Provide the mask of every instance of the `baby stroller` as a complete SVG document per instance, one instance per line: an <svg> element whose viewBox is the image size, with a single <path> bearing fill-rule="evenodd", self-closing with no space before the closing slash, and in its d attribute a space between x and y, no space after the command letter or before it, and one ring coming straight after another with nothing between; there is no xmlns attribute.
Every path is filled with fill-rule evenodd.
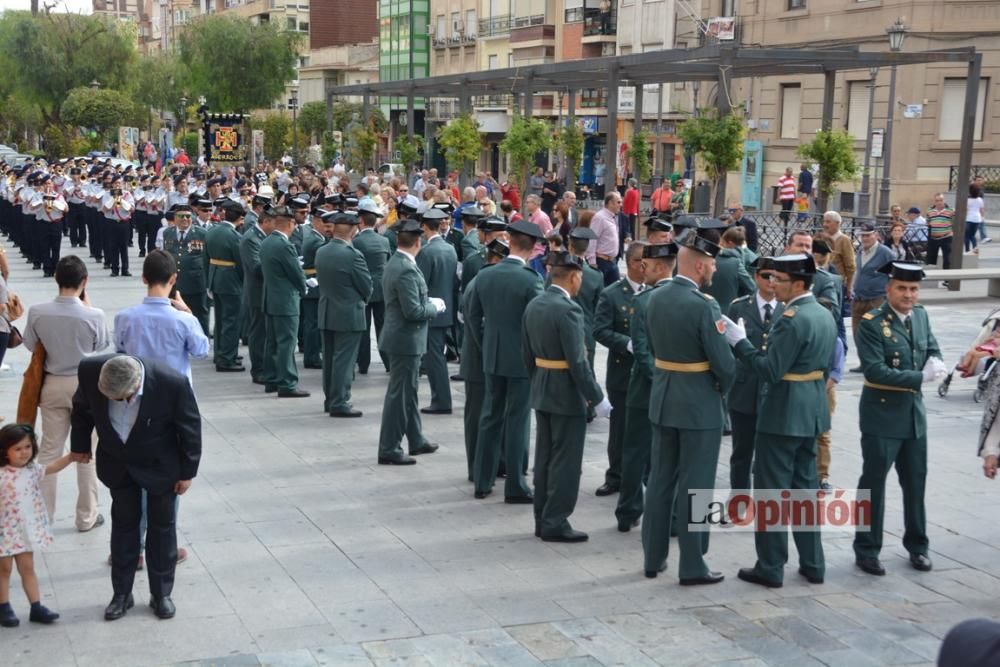
<svg viewBox="0 0 1000 667"><path fill-rule="evenodd" d="M996 359L992 356L988 356L979 360L976 368L968 371L961 367L961 359L938 386L938 394L942 399L946 397L955 372L958 371L961 377L967 377L976 376L977 385L973 393L974 402L979 403L983 398L991 376L996 366ZM974 348L992 339L1000 327L1000 308L992 311L984 320L980 331L973 343Z"/></svg>

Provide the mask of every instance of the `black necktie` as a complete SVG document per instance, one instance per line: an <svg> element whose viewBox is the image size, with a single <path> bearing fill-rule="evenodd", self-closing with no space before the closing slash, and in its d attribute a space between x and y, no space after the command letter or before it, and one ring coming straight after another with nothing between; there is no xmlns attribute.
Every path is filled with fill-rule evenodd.
<svg viewBox="0 0 1000 667"><path fill-rule="evenodd" d="M764 315L763 322L766 327L771 323L772 315L772 305L769 303L764 303Z"/></svg>
<svg viewBox="0 0 1000 667"><path fill-rule="evenodd" d="M908 316L904 318L904 322L905 330L906 328L908 334L912 334L911 316Z"/></svg>

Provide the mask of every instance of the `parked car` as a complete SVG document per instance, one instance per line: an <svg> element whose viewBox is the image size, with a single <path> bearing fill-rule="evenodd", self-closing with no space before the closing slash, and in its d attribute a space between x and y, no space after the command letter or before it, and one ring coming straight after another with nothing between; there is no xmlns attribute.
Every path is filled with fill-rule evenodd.
<svg viewBox="0 0 1000 667"><path fill-rule="evenodd" d="M378 167L378 172L384 181L386 181L394 176L402 178L406 178L406 171L404 165L400 163L383 163Z"/></svg>

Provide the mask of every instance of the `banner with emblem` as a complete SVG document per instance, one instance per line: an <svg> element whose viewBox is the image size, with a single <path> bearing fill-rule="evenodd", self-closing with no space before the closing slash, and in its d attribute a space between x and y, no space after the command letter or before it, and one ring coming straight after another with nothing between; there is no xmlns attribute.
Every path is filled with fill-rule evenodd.
<svg viewBox="0 0 1000 667"><path fill-rule="evenodd" d="M207 163L246 163L249 156L244 124L244 116L240 114L205 114L205 154Z"/></svg>

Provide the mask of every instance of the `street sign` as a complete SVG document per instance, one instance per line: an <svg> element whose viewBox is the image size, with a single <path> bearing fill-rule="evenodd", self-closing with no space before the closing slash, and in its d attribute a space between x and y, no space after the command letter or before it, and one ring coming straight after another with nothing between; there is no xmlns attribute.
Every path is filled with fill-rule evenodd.
<svg viewBox="0 0 1000 667"><path fill-rule="evenodd" d="M876 129L872 131L871 156L873 158L879 158L883 157L884 137L884 129Z"/></svg>

